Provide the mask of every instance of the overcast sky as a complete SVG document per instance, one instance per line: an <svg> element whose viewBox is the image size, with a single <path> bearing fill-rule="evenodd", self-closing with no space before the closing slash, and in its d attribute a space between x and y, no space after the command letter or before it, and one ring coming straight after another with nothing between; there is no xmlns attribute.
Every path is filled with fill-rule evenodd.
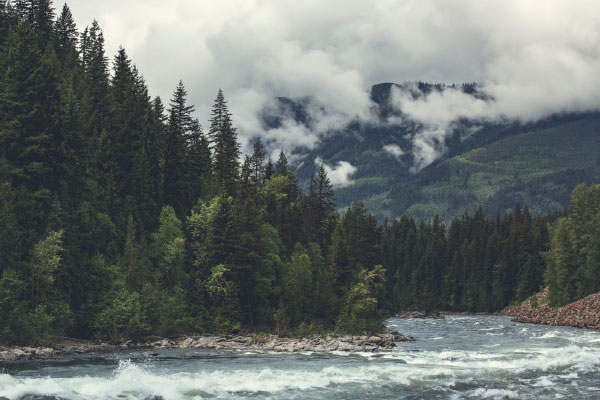
<svg viewBox="0 0 600 400"><path fill-rule="evenodd" d="M431 128L412 140L424 152L414 158L425 166L440 150L432 147L432 138L444 138L452 121L462 116L484 119L506 118L535 119L552 112L600 109L600 0L496 0L402 0L247 0L70 0L69 4L80 30L96 18L105 32L107 54L112 58L120 45L124 46L147 80L152 95L160 95L166 103L179 79L183 80L204 126L218 88L222 88L242 137L261 133L255 115L274 96L316 96L327 109L315 108L319 123L308 130L291 122L281 129L267 134L286 149L299 145L314 146L326 131L353 118L370 119L367 88L374 83L422 80L432 82L480 82L495 99L492 103L483 104L458 93L449 93L414 102L397 92L394 97L395 105Z"/></svg>

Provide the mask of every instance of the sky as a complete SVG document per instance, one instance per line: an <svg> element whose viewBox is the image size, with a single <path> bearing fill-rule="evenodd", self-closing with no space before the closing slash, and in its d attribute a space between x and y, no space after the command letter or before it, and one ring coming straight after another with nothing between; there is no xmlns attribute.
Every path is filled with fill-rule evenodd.
<svg viewBox="0 0 600 400"><path fill-rule="evenodd" d="M415 100L399 90L393 94L393 106L424 125L412 138L415 164L418 170L444 153L444 139L451 134L453 122L462 117L483 120L515 119L529 121L557 112L597 110L600 104L600 0L462 0L458 1L436 0L168 0L69 0L69 5L80 30L96 18L105 33L107 55L111 58L122 45L146 79L152 95L160 95L166 104L179 80L183 80L201 123L207 124L212 103L219 88L223 89L244 147L252 136L262 136L272 143L271 150L317 147L324 135L354 119L370 121L374 116L368 93L369 87L375 83L422 81L441 83L478 82L493 100L485 102L452 90ZM273 105L273 96L312 97L318 101L310 111L315 123L307 128L288 118L281 128L263 132L256 113ZM404 150L392 143L385 150L399 156Z"/></svg>

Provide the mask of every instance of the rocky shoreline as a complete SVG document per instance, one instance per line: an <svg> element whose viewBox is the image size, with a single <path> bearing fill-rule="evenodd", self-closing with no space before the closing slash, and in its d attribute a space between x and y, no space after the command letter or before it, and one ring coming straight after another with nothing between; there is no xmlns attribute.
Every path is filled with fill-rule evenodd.
<svg viewBox="0 0 600 400"><path fill-rule="evenodd" d="M428 312L416 310L414 311L407 311L396 314L394 318L409 319L442 319L446 318L438 311Z"/></svg>
<svg viewBox="0 0 600 400"><path fill-rule="evenodd" d="M98 342L67 339L60 340L45 347L0 347L0 361L28 360L43 359L51 357L79 354L105 353L129 350L152 350L181 349L216 350L247 350L285 352L330 352L334 351L351 352L374 352L389 351L396 346L396 342L415 341L412 337L403 335L397 332L374 335L359 335L323 336L315 335L309 338L295 338L281 337L274 335L189 336L174 338L164 338L146 342L135 343L130 341L119 345Z"/></svg>
<svg viewBox="0 0 600 400"><path fill-rule="evenodd" d="M552 307L547 304L548 289L546 288L543 292L536 294L537 305L532 304L531 299L526 300L517 306L511 306L507 307L500 312L501 315L512 316L514 321L518 322L560 326L569 326L574 327L600 330L600 293L593 294L574 302L561 307Z"/></svg>

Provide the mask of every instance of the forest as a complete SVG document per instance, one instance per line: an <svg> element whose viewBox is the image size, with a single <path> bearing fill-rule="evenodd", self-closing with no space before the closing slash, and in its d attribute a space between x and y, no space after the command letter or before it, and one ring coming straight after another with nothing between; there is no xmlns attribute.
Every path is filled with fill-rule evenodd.
<svg viewBox="0 0 600 400"><path fill-rule="evenodd" d="M437 217L420 223L406 216L379 224L361 203L355 203L342 215L336 211L335 193L323 165L305 186L297 183L295 173L283 152L272 161L261 139L254 139L252 154L242 155L234 123L222 90L217 93L206 129L196 117L183 82L178 83L168 104L150 94L143 77L122 47L110 62L105 54L103 33L96 20L79 33L67 4L58 13L50 0L18 0L0 5L0 343L35 343L59 336L121 340L192 333L273 332L286 336L328 332L377 332L391 313L407 309L493 312L528 297L549 283L553 303L562 304L600 289L599 187L578 187L573 194L573 207L568 211L536 217L523 205L490 221L480 210L446 223Z"/></svg>

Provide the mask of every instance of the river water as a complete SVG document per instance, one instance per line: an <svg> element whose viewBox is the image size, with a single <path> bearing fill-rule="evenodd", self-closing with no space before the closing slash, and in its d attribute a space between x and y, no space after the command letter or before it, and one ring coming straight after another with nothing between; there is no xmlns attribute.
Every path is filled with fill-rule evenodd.
<svg viewBox="0 0 600 400"><path fill-rule="evenodd" d="M600 333L572 328L542 326L512 323L508 317L456 315L440 320L388 320L389 327L416 338L416 342L402 343L392 353L372 354L314 353L294 354L279 354L264 352L218 352L198 350L172 350L159 352L158 356L142 351L90 356L66 357L43 361L6 363L0 365L0 397L12 399L253 399L539 399L563 398L568 399L600 399Z"/></svg>

